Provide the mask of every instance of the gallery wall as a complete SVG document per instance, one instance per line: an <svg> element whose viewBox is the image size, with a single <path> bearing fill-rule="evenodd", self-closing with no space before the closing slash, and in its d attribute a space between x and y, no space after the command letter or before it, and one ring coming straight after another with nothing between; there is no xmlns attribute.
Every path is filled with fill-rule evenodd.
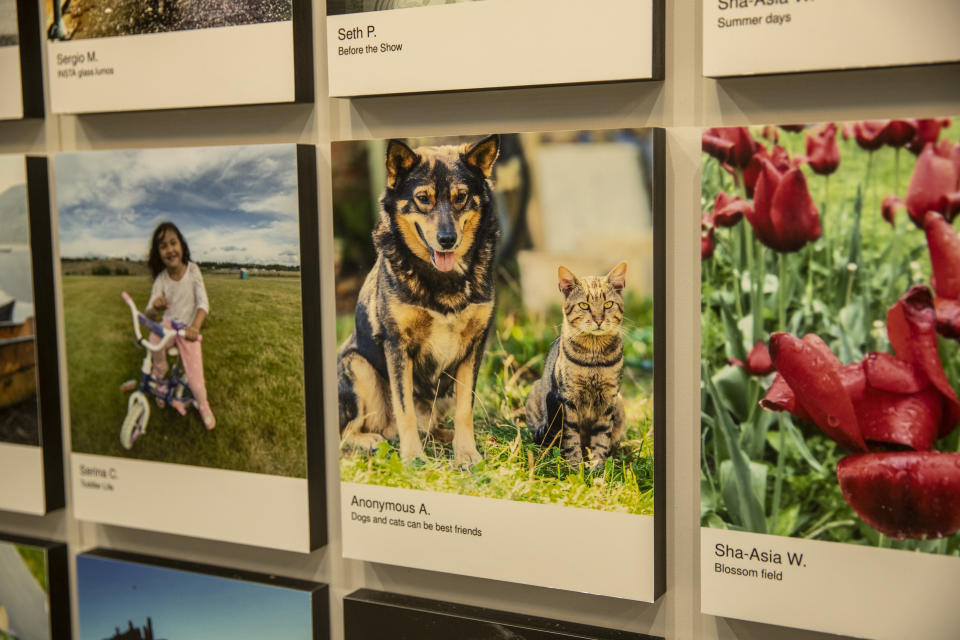
<svg viewBox="0 0 960 640"><path fill-rule="evenodd" d="M69 486L67 508L40 519L0 511L0 530L68 542L71 555L90 548L108 547L329 583L332 639L343 639L341 597L363 587L660 635L668 638L810 640L835 636L701 615L699 591L699 408L700 320L698 234L702 127L712 126L960 115L960 65L713 80L702 77L700 33L703 4L697 0L666 2L666 71L664 81L327 100L325 2L317 0L314 7L315 103L54 117L48 110L46 119L0 122L0 153L52 153L132 148L271 143L317 144L321 229L331 229L330 142L338 140L514 131L640 127L667 127L667 413L667 593L655 605L342 559L339 515L338 442L329 437L326 444L329 545L307 555L79 522L73 518ZM326 397L335 398L334 319L332 309L323 310ZM329 292L334 284L332 260L321 260L321 286ZM336 403L331 401L324 408L327 425L337 423ZM333 237L321 236L321 255L333 253ZM70 451L69 415L65 415L65 449ZM608 553L617 554L616 545L597 540ZM61 372L67 366L61 353Z"/></svg>

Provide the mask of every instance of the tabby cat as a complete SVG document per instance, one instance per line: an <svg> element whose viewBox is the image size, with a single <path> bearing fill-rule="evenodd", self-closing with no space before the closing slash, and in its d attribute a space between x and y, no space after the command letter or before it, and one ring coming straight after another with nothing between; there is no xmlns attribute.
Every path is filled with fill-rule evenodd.
<svg viewBox="0 0 960 640"><path fill-rule="evenodd" d="M546 359L543 375L532 387L525 406L527 423L536 442L544 446L559 445L565 459L572 465L578 465L585 458L592 466L601 465L621 437L624 424L624 407L620 392L623 363L623 342L621 332L626 263L621 262L605 276L588 276L581 279L561 265L558 270L559 289L563 295L563 322L560 335L551 346Z"/></svg>

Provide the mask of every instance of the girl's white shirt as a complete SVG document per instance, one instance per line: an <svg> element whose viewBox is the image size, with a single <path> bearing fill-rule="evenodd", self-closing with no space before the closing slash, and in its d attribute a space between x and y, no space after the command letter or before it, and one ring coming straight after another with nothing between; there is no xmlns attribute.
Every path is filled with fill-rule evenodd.
<svg viewBox="0 0 960 640"><path fill-rule="evenodd" d="M156 298L162 296L167 300L168 305L162 318L164 322L175 320L188 324L192 323L198 309L204 309L209 315L209 304L202 276L199 268L194 261L190 261L183 276L179 281L172 280L166 268L155 278L147 307L150 308Z"/></svg>

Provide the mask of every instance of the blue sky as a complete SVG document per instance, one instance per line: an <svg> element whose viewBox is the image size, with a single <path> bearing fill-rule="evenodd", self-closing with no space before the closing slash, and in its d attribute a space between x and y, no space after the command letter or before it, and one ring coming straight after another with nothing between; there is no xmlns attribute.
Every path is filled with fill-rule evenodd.
<svg viewBox="0 0 960 640"><path fill-rule="evenodd" d="M56 202L58 207L60 255L64 257L124 257L145 261L152 231L160 221L170 220L178 225L196 261L222 261L261 264L272 263L299 265L299 228L295 145L257 145L253 146L136 150L58 154L55 161Z"/></svg>
<svg viewBox="0 0 960 640"><path fill-rule="evenodd" d="M78 605L81 640L100 640L112 636L116 627L127 628L128 620L138 627L145 625L147 616L151 617L156 637L166 640L308 640L313 637L310 616L309 594L296 590L122 561L79 555L77 561Z"/></svg>

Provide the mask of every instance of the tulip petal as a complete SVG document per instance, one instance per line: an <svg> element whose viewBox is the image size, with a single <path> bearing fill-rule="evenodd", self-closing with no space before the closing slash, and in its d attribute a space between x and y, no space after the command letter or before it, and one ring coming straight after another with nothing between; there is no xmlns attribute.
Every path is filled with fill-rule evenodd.
<svg viewBox="0 0 960 640"><path fill-rule="evenodd" d="M892 194L885 197L882 202L882 207L881 211L883 219L889 223L891 227L895 227L895 215L898 210L906 208L906 202L898 196Z"/></svg>
<svg viewBox="0 0 960 640"><path fill-rule="evenodd" d="M812 134L806 135L806 152L808 164L815 173L822 175L829 175L836 171L840 163L840 152L836 140L837 126L833 123L828 123Z"/></svg>
<svg viewBox="0 0 960 640"><path fill-rule="evenodd" d="M747 358L747 371L750 375L763 376L773 372L774 368L770 354L765 342L758 340L750 351Z"/></svg>
<svg viewBox="0 0 960 640"><path fill-rule="evenodd" d="M894 147L902 147L912 140L917 131L917 125L916 120L910 119L904 119L900 120L889 120L881 135L885 144Z"/></svg>
<svg viewBox="0 0 960 640"><path fill-rule="evenodd" d="M936 452L900 452L852 455L842 459L837 466L837 478L845 499L863 520L885 535L894 539L913 538L938 538L951 535L960 530L960 454Z"/></svg>
<svg viewBox="0 0 960 640"><path fill-rule="evenodd" d="M745 201L738 197L731 196L721 190L716 196L713 209L713 224L717 227L731 227L738 223L746 212L751 208L749 202Z"/></svg>
<svg viewBox="0 0 960 640"><path fill-rule="evenodd" d="M777 250L785 252L795 251L820 237L822 232L818 211L809 192L803 172L799 169L792 169L784 174L774 194L770 210L770 220L775 230L778 246L772 246Z"/></svg>
<svg viewBox="0 0 960 640"><path fill-rule="evenodd" d="M938 297L954 299L960 299L960 236L943 217L930 211L924 218L924 224L933 272L933 285Z"/></svg>
<svg viewBox="0 0 960 640"><path fill-rule="evenodd" d="M854 134L858 145L865 150L872 151L879 149L885 143L882 134L886 125L886 121L880 120L858 122L854 124Z"/></svg>
<svg viewBox="0 0 960 640"><path fill-rule="evenodd" d="M941 298L935 298L934 303L936 315L937 330L940 335L944 337L960 340L960 301L956 300Z"/></svg>
<svg viewBox="0 0 960 640"><path fill-rule="evenodd" d="M702 135L702 150L712 156L718 159L722 163L726 162L734 146L732 141L727 140L720 136L709 132L714 130L709 130Z"/></svg>
<svg viewBox="0 0 960 640"><path fill-rule="evenodd" d="M859 429L852 402L841 381L839 368L817 348L806 342L786 333L774 333L770 340L770 351L775 367L796 395L797 400L812 418L814 423L827 435L851 451L866 451L866 446Z"/></svg>
<svg viewBox="0 0 960 640"><path fill-rule="evenodd" d="M768 246L776 242L777 236L770 218L770 211L774 195L782 177L779 171L766 158L760 158L760 172L754 188L754 205L751 211L745 214L759 240Z"/></svg>
<svg viewBox="0 0 960 640"><path fill-rule="evenodd" d="M942 418L942 396L935 388L928 386L926 390L916 393L903 394L867 387L862 397L853 404L864 441L902 445L918 451L929 450L936 439Z"/></svg>
<svg viewBox="0 0 960 640"><path fill-rule="evenodd" d="M943 437L953 430L960 418L960 402L946 377L939 356L936 329L936 314L929 289L918 284L909 290L888 310L887 320L888 336L898 358L914 364L925 374L944 397L946 407L938 436Z"/></svg>
<svg viewBox="0 0 960 640"><path fill-rule="evenodd" d="M760 401L760 406L771 411L785 411L802 420L809 422L813 422L812 418L806 410L796 401L796 396L781 374L777 374L770 387L767 391L765 395Z"/></svg>
<svg viewBox="0 0 960 640"><path fill-rule="evenodd" d="M915 224L922 227L925 215L930 211L936 211L946 215L947 195L956 192L958 181L958 169L952 159L938 154L932 143L927 145L917 159L908 189L906 199L908 211Z"/></svg>
<svg viewBox="0 0 960 640"><path fill-rule="evenodd" d="M880 352L872 352L867 355L863 363L866 379L870 386L881 390L904 394L917 393L930 385L930 381L924 373L913 364L897 358L891 354Z"/></svg>

